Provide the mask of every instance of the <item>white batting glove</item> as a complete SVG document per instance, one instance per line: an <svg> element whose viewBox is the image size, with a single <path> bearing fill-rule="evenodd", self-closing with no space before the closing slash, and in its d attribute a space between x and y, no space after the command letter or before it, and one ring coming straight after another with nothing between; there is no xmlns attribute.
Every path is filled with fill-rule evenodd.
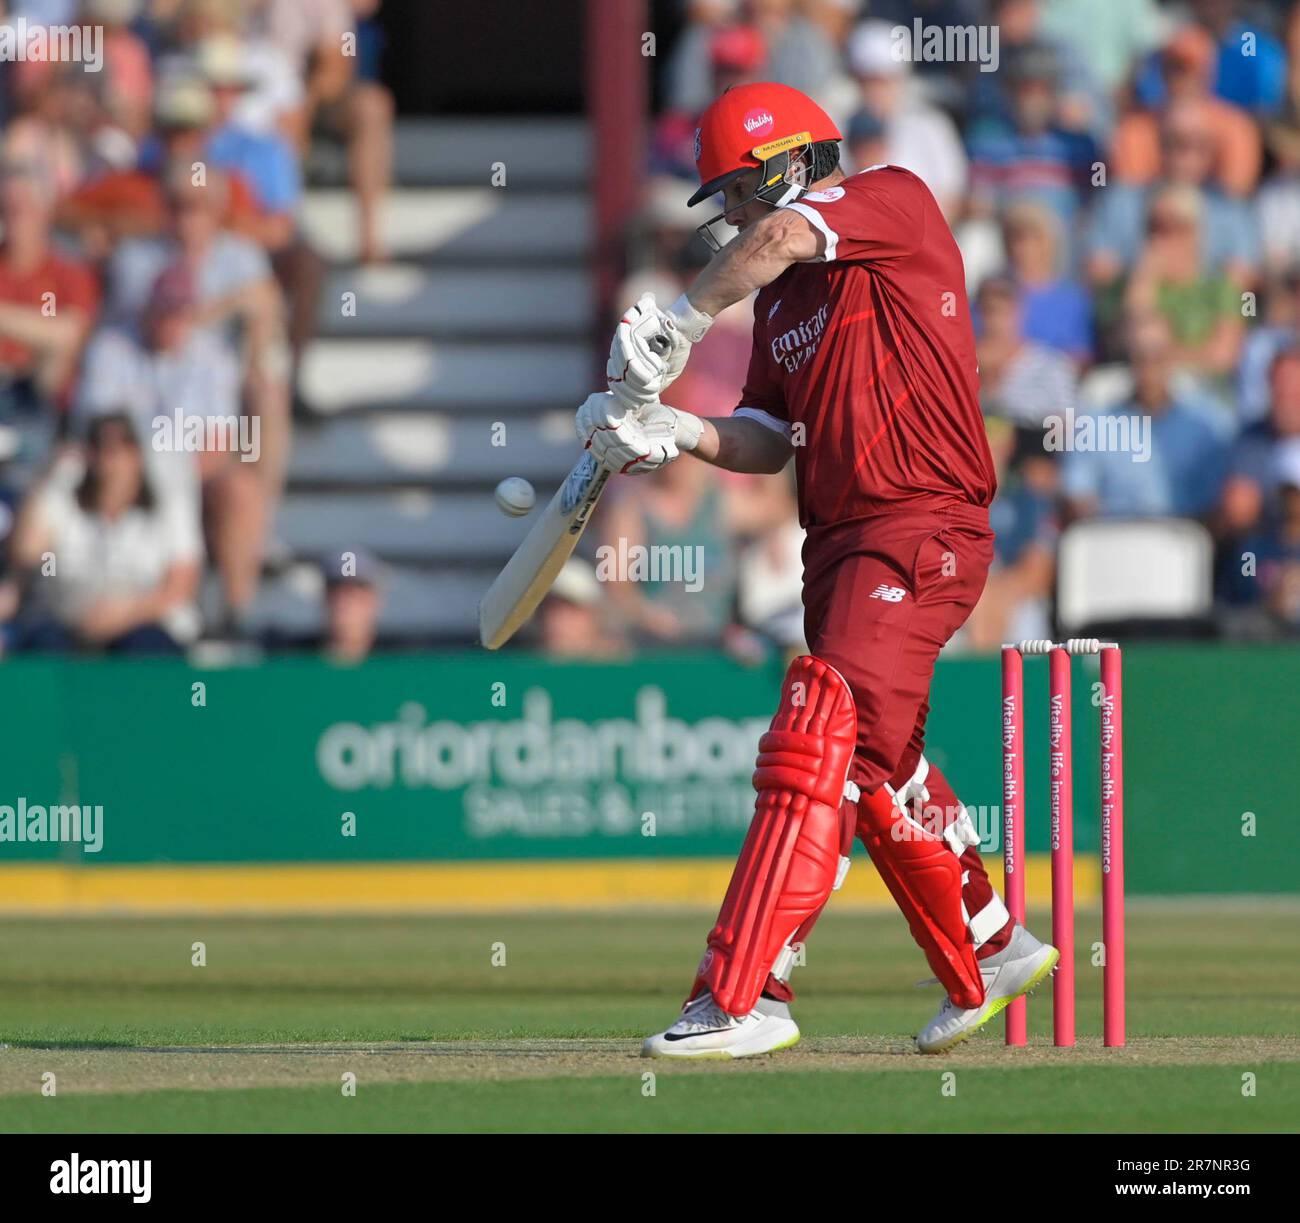
<svg viewBox="0 0 1300 1223"><path fill-rule="evenodd" d="M592 394L577 411L574 428L584 445L602 465L618 473L635 474L658 469L697 445L702 431L702 422L692 414L663 405L656 399L632 412L610 392Z"/></svg>
<svg viewBox="0 0 1300 1223"><path fill-rule="evenodd" d="M629 407L639 407L656 397L680 375L689 356L691 345L704 335L713 320L710 316L694 309L684 295L666 311L657 306L653 293L646 293L623 316L616 330L607 365L607 380L610 391Z"/></svg>

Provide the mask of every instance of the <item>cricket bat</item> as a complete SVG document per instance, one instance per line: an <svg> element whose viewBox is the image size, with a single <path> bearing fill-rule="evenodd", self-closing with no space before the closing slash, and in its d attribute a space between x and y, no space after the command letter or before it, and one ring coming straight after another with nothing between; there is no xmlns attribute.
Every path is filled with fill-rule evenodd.
<svg viewBox="0 0 1300 1223"><path fill-rule="evenodd" d="M596 462L590 452L585 452L478 604L480 644L492 651L504 645L533 614L578 543L603 492L611 471ZM663 357L670 349L669 339L661 332L650 339L650 346Z"/></svg>
<svg viewBox="0 0 1300 1223"><path fill-rule="evenodd" d="M585 451L479 603L479 635L482 646L494 651L504 645L533 614L578 543L612 473Z"/></svg>

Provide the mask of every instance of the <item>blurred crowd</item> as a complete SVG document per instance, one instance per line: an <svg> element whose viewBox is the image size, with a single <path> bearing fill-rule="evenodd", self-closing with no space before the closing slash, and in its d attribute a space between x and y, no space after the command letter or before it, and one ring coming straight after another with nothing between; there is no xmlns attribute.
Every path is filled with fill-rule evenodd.
<svg viewBox="0 0 1300 1223"><path fill-rule="evenodd" d="M314 140L343 148L357 217L356 250L361 261L382 259L377 213L390 177L393 104L378 75L382 36L376 18L380 0L0 0L0 39L30 47L45 31L78 28L81 60L15 54L0 71L0 653L89 647L124 653L169 653L204 637L239 640L273 542L271 526L289 461L299 360L314 327L325 266L301 228L304 174ZM372 633L356 623L371 577L364 563L359 571L325 573L328 634L339 655L365 651Z"/></svg>
<svg viewBox="0 0 1300 1223"><path fill-rule="evenodd" d="M630 250L632 272L620 301L649 289L672 301L708 256L684 202L694 183L695 118L717 93L733 84L774 78L810 93L840 124L846 173L887 161L911 169L929 184L958 236L976 325L983 405L1001 488L992 512L998 556L982 603L954 647L980 649L1052 631L1058 538L1074 523L1092 520L1194 519L1212 540L1216 567L1212 632L1264 638L1300 632L1300 4L1213 0L797 0L686 0L683 31L664 59L646 200ZM648 544L706 540L707 595L689 595L671 583L624 584L601 606L589 584L574 578L592 632L610 622L623 642L723 641L750 650L755 639L798 647L799 538L786 477L716 477L679 462L656 481L624 481L617 513L605 516L604 529ZM730 413L744 379L753 316L741 305L727 312L696 350L675 391L683 407L707 414ZM896 54L894 28L989 25L998 32L996 72L971 62L911 61ZM1052 433L1074 439L1084 416L1095 426L1140 416L1142 453L1046 443Z"/></svg>

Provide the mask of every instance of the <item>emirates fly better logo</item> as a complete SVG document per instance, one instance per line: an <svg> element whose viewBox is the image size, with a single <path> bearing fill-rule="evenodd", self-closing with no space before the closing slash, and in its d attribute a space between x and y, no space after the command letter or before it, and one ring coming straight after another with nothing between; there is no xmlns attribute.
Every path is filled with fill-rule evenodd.
<svg viewBox="0 0 1300 1223"><path fill-rule="evenodd" d="M812 316L799 322L782 333L771 336L770 344L771 352L774 361L785 368L788 373L794 373L815 355L826 326L830 303L824 303Z"/></svg>

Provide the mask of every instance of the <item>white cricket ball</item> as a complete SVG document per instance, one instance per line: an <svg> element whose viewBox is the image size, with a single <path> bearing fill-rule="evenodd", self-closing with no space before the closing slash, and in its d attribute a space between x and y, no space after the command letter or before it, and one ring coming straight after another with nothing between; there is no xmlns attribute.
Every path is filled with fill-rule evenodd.
<svg viewBox="0 0 1300 1223"><path fill-rule="evenodd" d="M508 477L498 484L495 491L495 500L500 509L509 516L516 517L525 515L535 506L536 496L533 486L525 479L518 477Z"/></svg>

